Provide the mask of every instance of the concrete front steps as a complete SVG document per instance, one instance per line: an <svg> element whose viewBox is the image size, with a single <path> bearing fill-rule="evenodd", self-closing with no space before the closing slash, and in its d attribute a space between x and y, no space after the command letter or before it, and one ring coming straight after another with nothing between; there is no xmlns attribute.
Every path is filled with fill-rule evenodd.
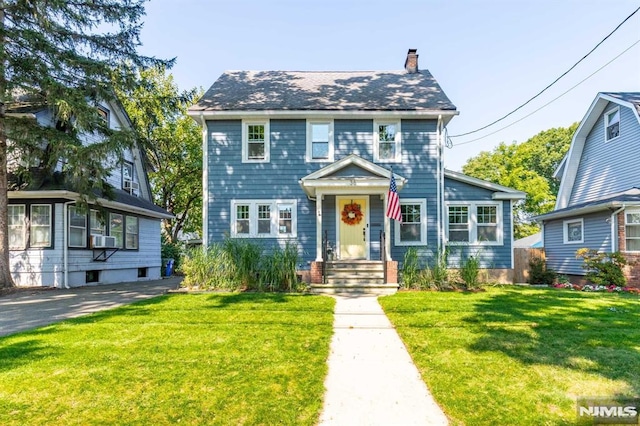
<svg viewBox="0 0 640 426"><path fill-rule="evenodd" d="M375 294L384 295L397 293L398 285L385 283L383 264L381 261L373 261L359 260L357 261L328 261L326 267L326 279L324 284L312 284L310 290L313 293L326 294Z"/></svg>

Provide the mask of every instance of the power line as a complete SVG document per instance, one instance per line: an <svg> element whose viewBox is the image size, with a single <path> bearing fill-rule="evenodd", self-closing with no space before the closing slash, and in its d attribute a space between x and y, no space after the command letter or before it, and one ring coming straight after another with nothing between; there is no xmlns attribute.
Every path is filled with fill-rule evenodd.
<svg viewBox="0 0 640 426"><path fill-rule="evenodd" d="M456 143L455 146L465 145L486 138L512 126L538 112L565 95L580 85L616 60L628 51L640 43L639 39L623 51L591 74L555 98L530 113L515 121L499 129L481 137L460 143ZM449 148L449 144L454 145L450 141L447 145Z"/></svg>
<svg viewBox="0 0 640 426"><path fill-rule="evenodd" d="M492 126L497 123L505 119L521 109L546 91L571 71L584 60L589 56L612 35L625 23L640 10L640 7L639 7L628 16L612 31L585 55L578 61L546 87L522 104L507 114L484 126L474 130L460 134L449 136L452 138L460 137L479 132L480 131Z"/></svg>

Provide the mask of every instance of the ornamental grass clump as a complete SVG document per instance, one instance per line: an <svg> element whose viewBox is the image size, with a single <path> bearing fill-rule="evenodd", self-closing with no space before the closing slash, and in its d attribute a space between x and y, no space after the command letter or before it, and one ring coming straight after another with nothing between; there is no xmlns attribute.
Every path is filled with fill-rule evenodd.
<svg viewBox="0 0 640 426"><path fill-rule="evenodd" d="M250 241L242 239L238 239L226 238L223 244L224 251L231 257L236 269L236 275L234 279L241 288L250 289L257 289L257 281L263 249L260 244Z"/></svg>
<svg viewBox="0 0 640 426"><path fill-rule="evenodd" d="M418 259L418 251L416 247L411 247L406 250L404 255L402 269L402 282L401 284L403 289L415 289L419 288L419 280L421 271Z"/></svg>
<svg viewBox="0 0 640 426"><path fill-rule="evenodd" d="M460 269L460 275L466 286L469 290L479 288L479 282L480 262L478 257L470 256L462 262Z"/></svg>
<svg viewBox="0 0 640 426"><path fill-rule="evenodd" d="M287 241L284 248L275 247L271 253L262 257L261 270L258 279L258 285L260 290L278 291L295 291L298 283L296 270L299 258L299 251L297 242Z"/></svg>
<svg viewBox="0 0 640 426"><path fill-rule="evenodd" d="M188 251L183 259L182 268L185 277L181 285L187 288L194 288L206 290L216 289L223 290L235 290L238 286L235 279L237 271L233 260L220 244L214 244L206 249L200 248L194 248Z"/></svg>

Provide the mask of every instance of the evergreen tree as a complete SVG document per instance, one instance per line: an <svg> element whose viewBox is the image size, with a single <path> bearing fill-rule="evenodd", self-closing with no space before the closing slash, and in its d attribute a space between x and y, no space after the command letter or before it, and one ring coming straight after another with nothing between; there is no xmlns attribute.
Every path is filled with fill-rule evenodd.
<svg viewBox="0 0 640 426"><path fill-rule="evenodd" d="M104 179L110 171L103 163L107 158L118 159L124 150L133 146L135 139L133 132L117 131L107 127L96 106L98 101L117 102L112 86L115 80L120 87L131 90L138 85L137 74L139 70L158 64L169 66L171 62L138 55L137 50L145 0L0 0L0 288L13 286L9 267L8 214L8 189L37 188L44 176L51 175L60 159L64 159L62 174L78 193L91 197L94 192L109 193ZM22 112L46 109L52 113L52 126L40 126L32 116ZM80 139L85 134L96 134L98 142L85 146ZM9 159L21 159L18 166ZM8 164L13 166L9 175Z"/></svg>

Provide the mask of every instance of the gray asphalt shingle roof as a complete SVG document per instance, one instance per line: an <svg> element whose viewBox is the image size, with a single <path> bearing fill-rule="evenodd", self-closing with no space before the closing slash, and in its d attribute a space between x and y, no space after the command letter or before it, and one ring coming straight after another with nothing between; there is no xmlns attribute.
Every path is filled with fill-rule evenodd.
<svg viewBox="0 0 640 426"><path fill-rule="evenodd" d="M456 108L444 93L435 79L427 70L421 70L417 73L409 73L403 71L355 71L333 72L265 71L227 71L220 76L204 95L197 104L191 107L189 111L225 111L306 110L367 111L403 111L456 110Z"/></svg>
<svg viewBox="0 0 640 426"><path fill-rule="evenodd" d="M640 114L640 92L603 92L603 94L634 104L639 114Z"/></svg>

